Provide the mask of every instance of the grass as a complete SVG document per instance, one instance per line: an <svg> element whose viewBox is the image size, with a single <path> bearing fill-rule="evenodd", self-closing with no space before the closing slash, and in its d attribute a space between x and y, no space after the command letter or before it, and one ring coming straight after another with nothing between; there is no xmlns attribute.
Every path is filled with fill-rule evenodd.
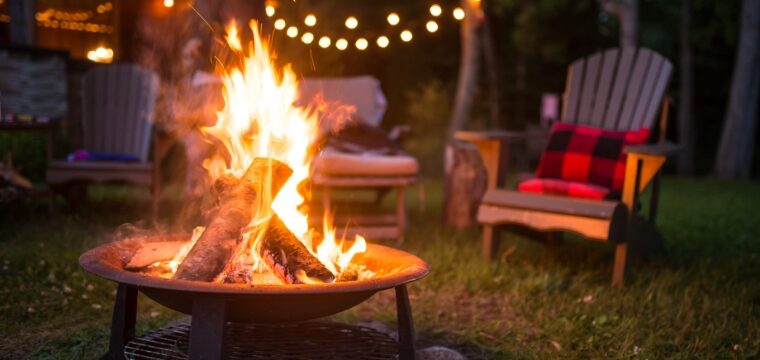
<svg viewBox="0 0 760 360"><path fill-rule="evenodd" d="M651 260L635 262L629 284L623 289L610 288L612 249L604 244L571 238L560 245L548 247L513 235L506 235L497 261L489 262L479 257L479 230L455 231L440 226L440 186L428 183L426 212L420 211L416 196L411 196L411 227L404 248L430 262L432 274L409 287L420 344L448 345L473 359L572 358L730 358L760 358L760 211L760 184L669 178L663 181L659 224L666 240L666 252ZM95 358L106 350L114 284L84 273L75 261L84 250L109 240L115 228L125 231L147 211L147 194L136 189L100 188L91 193L91 203L82 211L46 219L42 207L31 204L0 207L0 358L65 359ZM351 322L375 319L393 326L395 321L392 291L378 294L361 305L336 317ZM137 331L156 328L179 316L141 296Z"/></svg>

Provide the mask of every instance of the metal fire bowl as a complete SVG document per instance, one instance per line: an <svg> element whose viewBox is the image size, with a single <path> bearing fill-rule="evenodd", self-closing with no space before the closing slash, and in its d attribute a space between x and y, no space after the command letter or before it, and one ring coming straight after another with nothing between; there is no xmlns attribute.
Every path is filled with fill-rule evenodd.
<svg viewBox="0 0 760 360"><path fill-rule="evenodd" d="M392 288L418 280L429 274L429 266L421 259L407 252L380 245L368 244L366 252L353 258L377 274L372 279L326 284L265 285L226 284L169 279L129 271L124 268L136 251L149 242L165 241L165 236L133 238L117 241L99 246L80 255L79 263L87 271L109 280L136 287L147 296L166 307L187 314L192 314L193 304L198 300L224 301L227 321L240 322L273 323L309 320L334 314L355 306L379 291Z"/></svg>

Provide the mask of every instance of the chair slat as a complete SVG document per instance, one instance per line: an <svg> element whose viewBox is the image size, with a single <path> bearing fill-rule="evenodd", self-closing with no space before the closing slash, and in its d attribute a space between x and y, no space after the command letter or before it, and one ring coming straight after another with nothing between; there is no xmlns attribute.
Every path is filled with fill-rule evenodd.
<svg viewBox="0 0 760 360"><path fill-rule="evenodd" d="M653 128L655 120L657 119L656 115L661 103L672 74L673 64L667 59L663 58L661 69L650 97L646 110L641 118L643 122L639 127L645 127L651 129ZM661 57L658 53L655 55Z"/></svg>
<svg viewBox="0 0 760 360"><path fill-rule="evenodd" d="M631 47L627 47L622 49L613 84L612 91L602 127L605 129L615 129L619 117L621 112L621 108L627 87L633 65L636 55L636 48Z"/></svg>
<svg viewBox="0 0 760 360"><path fill-rule="evenodd" d="M576 123L577 117L578 107L585 63L585 58L581 58L572 63L569 67L563 104L562 119L564 121L572 123Z"/></svg>
<svg viewBox="0 0 760 360"><path fill-rule="evenodd" d="M602 68L591 116L589 124L594 127L602 127L610 95L612 91L611 87L613 83L616 67L618 63L620 52L619 48L613 48L605 51L602 63Z"/></svg>
<svg viewBox="0 0 760 360"><path fill-rule="evenodd" d="M582 85L581 96L579 100L579 108L576 123L582 125L589 125L590 121L592 106L595 100L597 93L597 83L600 73L600 66L603 53L599 52L592 55L587 58L585 67L583 84Z"/></svg>
<svg viewBox="0 0 760 360"><path fill-rule="evenodd" d="M615 128L619 130L626 130L630 129L634 112L641 96L644 83L652 55L652 50L642 48L638 52L633 71L627 85L627 89L621 113Z"/></svg>
<svg viewBox="0 0 760 360"><path fill-rule="evenodd" d="M645 75L644 82L642 86L640 95L629 124L628 129L639 129L644 123L644 116L652 99L653 92L655 88L657 80L662 69L662 64L664 59L660 56L652 55L648 69Z"/></svg>

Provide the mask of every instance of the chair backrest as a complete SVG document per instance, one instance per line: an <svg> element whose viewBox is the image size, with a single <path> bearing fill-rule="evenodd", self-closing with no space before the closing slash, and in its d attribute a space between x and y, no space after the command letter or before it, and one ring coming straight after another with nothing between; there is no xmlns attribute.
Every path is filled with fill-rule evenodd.
<svg viewBox="0 0 760 360"><path fill-rule="evenodd" d="M653 128L656 115L671 77L673 67L672 63L661 55L647 48L626 47L608 49L577 60L569 66L561 116L561 121L611 130L633 130L643 128Z"/></svg>
<svg viewBox="0 0 760 360"><path fill-rule="evenodd" d="M159 78L150 70L131 64L113 64L94 68L84 75L82 87L83 97L83 141L85 149L92 151L104 151L137 155L144 163L148 158L154 108Z"/></svg>
<svg viewBox="0 0 760 360"><path fill-rule="evenodd" d="M324 101L331 102L341 105L350 105L356 108L355 114L365 123L376 127L380 125L387 106L387 102L380 85L380 81L370 76L359 76L355 77L321 78L304 78L300 83L300 95L301 101L310 102L321 96Z"/></svg>

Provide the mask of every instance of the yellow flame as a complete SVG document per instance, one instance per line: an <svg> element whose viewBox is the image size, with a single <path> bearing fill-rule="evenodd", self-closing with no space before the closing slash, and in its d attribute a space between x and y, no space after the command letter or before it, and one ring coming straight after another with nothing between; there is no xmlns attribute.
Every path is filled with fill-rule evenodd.
<svg viewBox="0 0 760 360"><path fill-rule="evenodd" d="M168 265L172 273L176 273L178 267L182 262L192 248L203 233L205 231L205 227L199 226L193 229L191 241L182 246L181 248Z"/></svg>

